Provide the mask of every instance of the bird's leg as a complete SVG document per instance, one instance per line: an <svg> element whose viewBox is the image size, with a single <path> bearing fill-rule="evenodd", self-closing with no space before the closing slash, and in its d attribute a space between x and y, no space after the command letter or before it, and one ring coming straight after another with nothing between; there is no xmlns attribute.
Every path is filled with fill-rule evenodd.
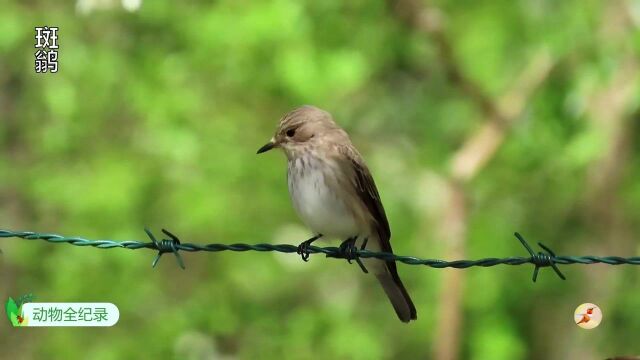
<svg viewBox="0 0 640 360"><path fill-rule="evenodd" d="M317 234L317 235L303 242L298 246L297 250L297 254L300 254L302 258L305 262L307 262L310 254L309 251L309 247L313 242L322 237L322 234Z"/></svg>

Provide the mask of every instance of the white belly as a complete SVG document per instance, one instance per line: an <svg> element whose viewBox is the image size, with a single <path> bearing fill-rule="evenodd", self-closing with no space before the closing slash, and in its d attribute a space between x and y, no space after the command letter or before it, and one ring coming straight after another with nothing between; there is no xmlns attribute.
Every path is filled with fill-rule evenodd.
<svg viewBox="0 0 640 360"><path fill-rule="evenodd" d="M343 240L359 234L358 228L355 219L343 201L336 192L331 190L326 184L324 175L333 177L333 173L324 172L319 169L320 163L307 164L304 173L300 171L302 165L299 159L289 163L288 180L289 191L293 205L301 219L314 233L318 233L329 238L337 238Z"/></svg>

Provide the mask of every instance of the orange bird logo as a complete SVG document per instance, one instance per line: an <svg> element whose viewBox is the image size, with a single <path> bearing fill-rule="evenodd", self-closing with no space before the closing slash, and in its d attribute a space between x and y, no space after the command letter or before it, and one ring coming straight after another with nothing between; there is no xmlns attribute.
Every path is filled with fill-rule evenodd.
<svg viewBox="0 0 640 360"><path fill-rule="evenodd" d="M591 319L591 315L593 315L593 310L596 308L591 307L586 310L586 313L582 314L579 314L583 317L577 322L577 324L581 324L589 322Z"/></svg>
<svg viewBox="0 0 640 360"><path fill-rule="evenodd" d="M602 320L603 315L601 310L596 304L590 303L583 303L576 308L574 312L574 321L580 328L587 329L593 329L598 326Z"/></svg>

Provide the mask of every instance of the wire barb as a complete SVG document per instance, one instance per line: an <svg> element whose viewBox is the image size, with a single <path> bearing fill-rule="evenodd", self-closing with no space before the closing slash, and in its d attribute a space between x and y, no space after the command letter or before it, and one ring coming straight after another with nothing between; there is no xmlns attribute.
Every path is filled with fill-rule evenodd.
<svg viewBox="0 0 640 360"><path fill-rule="evenodd" d="M158 262L163 254L169 252L173 252L180 267L185 271L186 268L182 259L178 251L178 245L180 245L180 241L179 238L167 230L163 228L162 231L164 234L170 237L170 239L163 239L158 241L149 229L145 227L145 231L148 236L151 240L154 246L154 248L158 250L158 253L152 263L152 267L155 268Z"/></svg>
<svg viewBox="0 0 640 360"><path fill-rule="evenodd" d="M518 240L519 240L529 253L531 257L530 256L529 262L535 265L532 280L536 282L539 270L542 267L546 267L551 266L555 272L562 280L566 280L566 278L560 271L556 264L556 254L549 248L543 244L539 242L538 245L548 253L539 252L536 254L530 246L522 236L516 231L514 234Z"/></svg>

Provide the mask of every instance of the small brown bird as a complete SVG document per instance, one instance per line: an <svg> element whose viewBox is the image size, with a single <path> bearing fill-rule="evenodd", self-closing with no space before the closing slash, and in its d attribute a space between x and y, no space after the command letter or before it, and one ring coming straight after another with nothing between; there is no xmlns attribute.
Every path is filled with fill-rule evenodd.
<svg viewBox="0 0 640 360"><path fill-rule="evenodd" d="M314 232L315 236L301 244L301 247L307 246L320 237L337 238L358 247L366 238L368 250L392 252L390 241L391 234L387 218L377 189L369 170L361 156L351 142L347 133L335 123L332 117L328 112L312 106L303 106L288 113L281 119L275 135L269 142L258 150L258 154L276 148L284 150L288 160L288 187L293 206L306 226ZM416 309L398 274L395 262L372 259L363 259L368 268L375 274L401 321L408 322L417 318Z"/></svg>

